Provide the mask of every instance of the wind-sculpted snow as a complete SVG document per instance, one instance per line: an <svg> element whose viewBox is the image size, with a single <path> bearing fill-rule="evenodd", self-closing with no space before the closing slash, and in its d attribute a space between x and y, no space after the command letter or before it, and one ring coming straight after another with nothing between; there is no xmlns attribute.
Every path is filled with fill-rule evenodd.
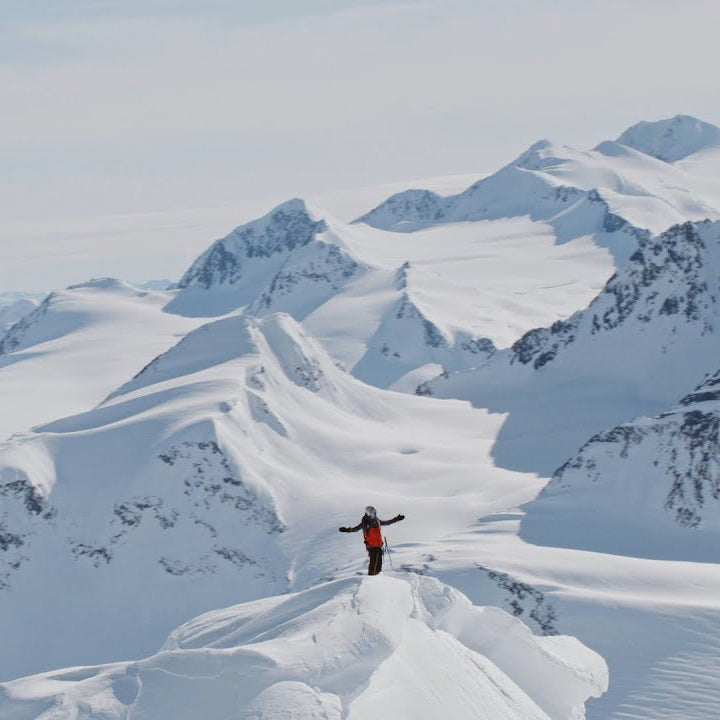
<svg viewBox="0 0 720 720"><path fill-rule="evenodd" d="M667 120L638 123L622 133L617 142L628 146L666 162L673 163L706 148L720 146L720 129L710 124L685 115L678 115Z"/></svg>
<svg viewBox="0 0 720 720"><path fill-rule="evenodd" d="M643 241L624 268L620 269L589 307L564 321L529 332L508 350L498 352L477 370L448 374L418 388L421 394L469 399L477 406L510 414L496 447L496 458L505 466L551 472L593 434L638 415L655 415L677 402L708 372L714 370L715 357L720 348L720 223L707 221L676 226L659 236ZM552 428L552 442L545 434Z"/></svg>
<svg viewBox="0 0 720 720"><path fill-rule="evenodd" d="M489 505L477 495L475 472L467 472L486 453L497 422L458 403L441 410L436 402L368 387L338 367L325 351L291 316L279 314L260 319L237 315L216 320L190 333L93 410L51 422L0 447L0 634L15 651L0 655L0 678L58 665L105 661L117 656L147 652L171 626L209 607L307 586L362 564L362 543L342 543L335 528L376 497L409 512L437 498L438 469L452 456L455 466L443 469L441 484L449 499L424 532L429 539L444 534L460 514L468 521ZM516 477L498 470L498 495L516 492ZM48 638L40 658L31 639L39 632Z"/></svg>
<svg viewBox="0 0 720 720"><path fill-rule="evenodd" d="M535 637L524 624L498 609L473 606L465 596L434 579L407 574L403 576L342 579L295 594L274 597L207 613L172 632L160 652L144 660L53 672L0 685L0 715L26 720L55 716L74 717L80 713L87 720L120 720L136 714L159 720L232 717L256 720L287 718L334 720L390 715L398 717L508 720L582 720L585 700L601 695L608 687L607 667L601 658L572 637Z"/></svg>

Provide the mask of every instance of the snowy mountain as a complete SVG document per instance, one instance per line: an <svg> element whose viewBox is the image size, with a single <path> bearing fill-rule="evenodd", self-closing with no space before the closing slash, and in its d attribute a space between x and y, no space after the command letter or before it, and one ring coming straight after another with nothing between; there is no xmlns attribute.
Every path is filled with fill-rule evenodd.
<svg viewBox="0 0 720 720"><path fill-rule="evenodd" d="M434 396L469 399L477 406L510 413L495 449L495 457L502 466L550 473L592 435L638 415L655 415L676 403L698 383L706 373L713 370L720 347L720 285L720 223L707 221L676 226L659 236L644 240L625 266L610 281L589 307L566 320L528 333L507 350L497 352L478 370L446 375L421 387L419 391Z"/></svg>
<svg viewBox="0 0 720 720"><path fill-rule="evenodd" d="M589 300L611 272L611 264L605 254L586 244L572 249L554 248L547 229L524 220L498 221L492 225L415 233L410 244L397 234L344 224L326 217L300 200L291 200L212 245L187 271L166 310L195 317L242 311L258 317L279 311L290 313L324 343L334 358L358 377L375 385L411 391L418 383L443 371L477 366L498 342L509 343L538 323L569 314L584 299ZM542 277L533 274L539 268L545 271Z"/></svg>
<svg viewBox="0 0 720 720"><path fill-rule="evenodd" d="M410 575L333 581L296 594L284 595L210 612L173 631L159 653L143 660L55 672L0 685L0 714L4 717L33 718L39 706L54 714L91 720L120 720L136 714L159 720L203 717L261 719L293 718L335 720L392 714L397 717L434 718L443 713L455 719L486 717L495 720L577 720L585 717L584 701L607 690L607 669L602 659L571 637L534 637L527 627L499 609L473 606L465 596L432 578Z"/></svg>
<svg viewBox="0 0 720 720"><path fill-rule="evenodd" d="M12 433L24 431L36 424L45 422L92 407L154 357L175 343L179 337L198 325L198 321L166 313L162 309L172 297L168 294L142 291L122 281L106 278L94 280L49 294L36 309L24 316L0 338L0 396L5 407L12 407L12 412L0 413L0 442Z"/></svg>
<svg viewBox="0 0 720 720"><path fill-rule="evenodd" d="M35 309L38 305L38 301L31 299L19 299L0 307L0 341L5 332L16 323Z"/></svg>
<svg viewBox="0 0 720 720"><path fill-rule="evenodd" d="M663 161L673 163L703 150L720 147L720 128L687 115L678 115L670 119L652 122L641 122L628 129L619 136L617 142L632 148Z"/></svg>
<svg viewBox="0 0 720 720"><path fill-rule="evenodd" d="M478 493L475 478L467 469L486 461L497 421L456 402L439 409L437 402L368 387L338 368L325 351L286 314L258 320L233 315L199 327L157 358L95 409L41 426L0 446L0 633L17 651L0 657L0 678L75 663L80 656L92 663L151 652L160 634L204 609L314 584L358 565L361 544L344 542L335 529L373 499L378 505L431 516L424 533L429 541L484 513L501 509L526 483L512 474L487 468L497 487L492 493ZM46 637L42 658L38 657L31 637ZM447 497L435 508L439 487ZM55 602L49 607L44 599L51 590ZM454 466L437 475L450 457Z"/></svg>
<svg viewBox="0 0 720 720"><path fill-rule="evenodd" d="M46 672L0 685L0 717L248 717L361 717L373 712L418 716L616 720L706 720L720 715L720 564L718 560L718 300L720 292L719 148L707 126L683 118L641 125L587 153L544 141L466 190L441 182L391 198L358 222L346 225L301 200L292 200L209 246L171 291L145 290L117 280L96 280L55 293L5 334L0 359L0 446L0 638L0 680ZM384 529L391 548L383 577L367 578L362 536L337 533L338 525L355 525L369 502L386 518L401 511L407 519Z"/></svg>
<svg viewBox="0 0 720 720"><path fill-rule="evenodd" d="M720 467L717 460L720 447L720 395L717 388L720 383L720 372L715 372L672 409L652 418L639 418L597 434L557 471L538 499L529 505L523 535L534 542L577 546L597 550L658 558L684 559L703 562L717 562L717 544L720 533ZM566 518L562 523L552 523L552 516ZM617 531L606 533L609 522Z"/></svg>
<svg viewBox="0 0 720 720"><path fill-rule="evenodd" d="M237 228L228 236L212 244L191 266L182 277L177 286L181 291L168 308L172 311L205 316L221 314L254 303L261 308L269 308L278 302L287 302L287 296L301 297L303 305L308 306L307 290L312 287L315 302L322 302L343 283L363 269L346 248L340 235L320 213L299 199L292 199L277 207L263 217ZM312 308L304 307L306 313Z"/></svg>
<svg viewBox="0 0 720 720"><path fill-rule="evenodd" d="M679 222L720 217L720 184L688 169L673 166L654 156L652 148L666 149L669 157L676 142L689 152L715 146L720 129L690 118L641 125L624 132L617 142L603 142L592 151L580 151L544 140L533 145L515 160L492 175L478 181L461 193L444 197L426 190L409 190L395 195L355 221L394 231L409 232L435 224L525 216L552 226L560 244L586 235L613 253L620 264L634 251L636 242L649 232L658 233Z"/></svg>

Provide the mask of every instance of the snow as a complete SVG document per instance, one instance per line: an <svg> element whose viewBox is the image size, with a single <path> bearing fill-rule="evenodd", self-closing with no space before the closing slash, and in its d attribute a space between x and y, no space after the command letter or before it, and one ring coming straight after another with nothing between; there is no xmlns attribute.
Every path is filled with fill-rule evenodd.
<svg viewBox="0 0 720 720"><path fill-rule="evenodd" d="M7 330L31 312L37 307L38 302L30 299L21 299L10 303L0 308L0 339Z"/></svg>
<svg viewBox="0 0 720 720"><path fill-rule="evenodd" d="M8 438L0 447L0 638L0 678L7 680L0 691L0 715L19 718L86 717L357 717L390 712L398 717L581 718L592 720L704 720L720 716L720 565L718 561L718 311L720 260L718 149L703 126L682 120L669 136L661 122L584 152L544 140L494 175L413 183L417 190L383 204L361 223L347 223L302 200L294 199L216 242L193 264L175 290L151 292L107 278L59 292L1 340L0 395ZM337 533L337 526L357 523L368 502L386 519L401 511L407 519L386 529L394 569L368 579L361 537ZM334 200L345 218L371 191Z"/></svg>
<svg viewBox="0 0 720 720"><path fill-rule="evenodd" d="M706 372L713 371L720 344L713 329L718 326L717 277L720 272L720 222L678 225L660 236L644 241L625 267L618 271L588 308L548 328L533 330L508 349L494 354L484 366L431 381L421 390L439 397L469 399L478 407L510 413L493 452L500 466L550 474L593 434L638 415L661 413L693 389Z"/></svg>
<svg viewBox="0 0 720 720"><path fill-rule="evenodd" d="M502 720L578 720L584 717L584 701L605 691L608 679L605 661L571 637L535 637L524 625L501 610L473 606L465 596L434 579L413 575L338 579L303 592L271 598L208 613L173 631L159 653L139 661L39 675L0 686L0 712L16 718L35 717L39 706L47 708L44 717L75 716L79 711L88 720L124 718L130 713L160 719L196 718L199 712L208 717L353 719L402 711L405 717L434 718L443 713L457 719L485 717Z"/></svg>
<svg viewBox="0 0 720 720"><path fill-rule="evenodd" d="M443 196L418 190L408 191L393 196L357 220L381 228L404 232L412 232L422 227L451 222L523 216L555 226L569 208L579 203L576 213L580 215L571 233L566 227L558 228L558 242L566 242L578 236L591 235L601 247L610 246L620 263L633 251L631 237L618 246L616 238L603 238L603 230L608 223L617 224L616 216L638 229L658 233L679 222L720 217L720 184L709 173L691 164L674 166L636 149L631 142L622 135L617 142L606 141L589 151L581 151L546 140L535 143L515 160L495 173L478 181L458 194ZM717 151L717 144L702 140L694 150Z"/></svg>
<svg viewBox="0 0 720 720"><path fill-rule="evenodd" d="M720 147L720 129L710 124L685 115L678 115L670 119L651 122L640 122L622 133L617 142L669 163L674 163L709 147Z"/></svg>
<svg viewBox="0 0 720 720"><path fill-rule="evenodd" d="M14 432L24 431L39 423L84 410L98 403L121 383L199 323L162 311L170 298L167 294L140 290L122 281L103 279L51 293L36 310L24 316L0 338L0 395L4 406L12 408L12 413L0 413L0 441Z"/></svg>
<svg viewBox="0 0 720 720"><path fill-rule="evenodd" d="M460 402L446 404L368 387L338 368L323 349L288 315L273 315L261 320L237 316L220 319L193 331L95 409L44 425L0 447L0 489L4 505L0 528L4 548L0 568L0 633L16 651L0 659L0 678L78 662L102 662L152 651L158 637L189 617L206 609L314 584L357 567L360 548L335 530L372 498L376 506L425 516L424 536L439 538L453 529L462 515L465 523L516 502L527 486L525 477L486 467L495 491L477 490L477 467L489 466L489 449L499 421ZM42 658L37 657L32 637L46 637ZM54 603L48 607L42 588L53 587ZM394 540L414 532L400 528L389 535Z"/></svg>

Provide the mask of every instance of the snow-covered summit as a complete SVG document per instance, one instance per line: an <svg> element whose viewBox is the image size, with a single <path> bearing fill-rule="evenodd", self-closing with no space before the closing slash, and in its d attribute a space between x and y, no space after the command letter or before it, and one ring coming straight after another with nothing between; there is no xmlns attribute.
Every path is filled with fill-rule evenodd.
<svg viewBox="0 0 720 720"><path fill-rule="evenodd" d="M355 259L332 221L322 215L320 211L299 198L294 198L281 204L262 217L240 226L227 236L215 242L193 262L176 286L181 291L168 307L171 311L198 316L219 315L250 304L275 311L287 308L277 306L278 298L293 293L307 313L313 304L300 296L314 288L320 295L315 301L320 302L338 289L338 285L360 271L360 263Z"/></svg>
<svg viewBox="0 0 720 720"><path fill-rule="evenodd" d="M198 717L261 720L296 718L304 720L348 720L387 715L432 720L440 715L459 720L487 717L493 720L580 720L585 717L585 701L606 691L609 676L604 660L572 637L535 637L522 623L499 609L473 606L465 596L434 579L413 575L349 578L321 585L300 593L273 597L206 613L172 632L161 651L143 660L52 672L0 685L0 716L34 717L38 707L62 717L81 716L87 720L125 720L129 712L159 720L194 720Z"/></svg>
<svg viewBox="0 0 720 720"><path fill-rule="evenodd" d="M444 197L430 191L418 189L396 194L355 221L398 232L412 232L431 225L527 216L533 221L549 223L557 231L559 243L580 237L592 236L599 245L612 248L621 263L634 249L633 237L611 239L603 236L617 217L635 229L658 233L678 222L720 217L720 189L716 183L706 181L704 169L699 175L693 174L693 168L671 166L649 150L651 131L641 124L641 130L630 129L616 142L604 142L592 150L582 151L544 139L534 144L513 161L493 174L478 181L462 192ZM716 143L717 128L694 120L698 136L694 141L686 120L682 119L663 130L671 140L657 141L666 153L675 140L690 152ZM576 212L572 207L592 197L606 205L606 215L599 219L594 212ZM557 221L570 210L575 216L572 232L558 226ZM626 255L621 252L622 247L631 249Z"/></svg>
<svg viewBox="0 0 720 720"><path fill-rule="evenodd" d="M687 115L677 115L668 119L650 122L642 121L629 128L618 137L617 142L669 163L676 162L704 149L720 147L720 128Z"/></svg>
<svg viewBox="0 0 720 720"><path fill-rule="evenodd" d="M235 285L243 278L244 263L251 258L270 258L276 255L285 254L312 241L316 235L328 229L326 223L301 199L293 198L278 206L264 216L237 228L226 237L215 242L193 263L178 283L179 289L195 286L208 289L214 286Z"/></svg>

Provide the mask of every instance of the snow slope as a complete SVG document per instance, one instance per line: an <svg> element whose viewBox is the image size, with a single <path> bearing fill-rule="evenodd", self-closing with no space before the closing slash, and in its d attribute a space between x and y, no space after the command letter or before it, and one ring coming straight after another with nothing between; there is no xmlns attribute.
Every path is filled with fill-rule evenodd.
<svg viewBox="0 0 720 720"><path fill-rule="evenodd" d="M169 341L113 379L106 401L13 438L0 448L0 638L0 679L66 666L149 656L148 660L64 671L4 685L0 712L35 717L131 712L135 701L153 717L207 708L247 697L247 717L269 717L280 704L302 717L365 714L392 701L423 711L465 713L464 701L494 703L488 717L533 717L534 706L553 719L602 689L600 665L562 654L571 675L595 667L568 699L569 682L549 682L547 662L531 669L543 692L526 685L527 653L569 645L556 634L574 635L608 661L611 683L606 693L586 703L588 720L706 720L720 715L720 565L717 561L717 323L719 222L699 222L704 213L715 218L719 148L692 124L680 123L682 142L666 143L659 126L585 154L543 142L453 204L460 220L435 222L432 195L422 194L384 219L402 232L338 223L296 200L212 247L181 289L134 299L128 307L154 306L155 335ZM402 511L408 519L387 529L395 569L408 574L360 580L365 560L360 537L337 534L336 526L355 523L369 501L386 517ZM432 372L473 365L422 386L446 400L386 392L357 379L406 390ZM548 639L536 638L498 611L473 608L427 574L461 591L476 605L499 605ZM476 633L495 632L519 654L505 667ZM193 620L153 656L170 629L203 611L248 599L257 601ZM367 638L381 638L388 653L370 678L351 675L376 655ZM52 335L54 322L29 332L27 353ZM676 146L693 149L673 162L652 157ZM317 653L334 668L328 675L307 661ZM200 314L234 312L199 328ZM459 632L454 619L472 617L472 633ZM80 322L61 342L75 342L85 332ZM78 353L73 373L79 388L84 356ZM170 322L183 339L170 349ZM117 332L102 350L117 353ZM177 693L179 708L160 705ZM440 711L429 688L442 690ZM571 456L542 494L547 478ZM95 338L105 321L99 308ZM329 644L346 653L322 653Z"/></svg>
<svg viewBox="0 0 720 720"><path fill-rule="evenodd" d="M527 492L528 479L490 466L488 449L500 423L466 404L438 402L367 387L337 367L324 350L288 315L275 315L259 320L231 315L193 331L92 411L52 422L0 446L0 634L15 652L0 656L0 677L11 677L57 666L147 654L172 627L203 610L317 583L362 564L362 545L338 534L336 528L351 521L371 501L384 512L404 511L424 519L424 537L437 539L481 515L515 503ZM392 539L416 532L399 526L391 534ZM478 487L478 469L483 468L484 484ZM37 637L43 637L42 654L37 653Z"/></svg>
<svg viewBox="0 0 720 720"><path fill-rule="evenodd" d="M718 541L720 537L720 408L717 387L720 382L720 372L706 379L674 408L652 418L639 418L597 434L557 471L538 499L528 507L528 515L523 522L523 536L537 543L585 548L644 557L682 559L704 562L719 562ZM619 532L607 533L608 522ZM565 518L562 523L552 522L559 517Z"/></svg>
<svg viewBox="0 0 720 720"><path fill-rule="evenodd" d="M99 279L49 294L36 309L23 317L0 338L0 395L4 407L13 411L0 413L0 441L15 432L25 431L33 425L87 409L97 404L118 385L199 323L164 312L163 307L171 297L166 294L140 290L122 281L110 279Z"/></svg>
<svg viewBox="0 0 720 720"><path fill-rule="evenodd" d="M498 609L475 607L463 595L436 580L415 575L343 579L304 591L210 612L173 631L159 653L137 662L65 670L0 685L0 715L20 720L42 717L79 717L94 720L147 716L156 720L204 717L262 719L293 718L335 720L392 714L396 717L434 718L441 714L457 719L528 720L578 720L585 717L583 702L607 689L607 669L603 660L572 637L535 637L525 625Z"/></svg>
<svg viewBox="0 0 720 720"><path fill-rule="evenodd" d="M413 235L412 239L364 226L350 226L329 218L300 200L292 200L216 242L196 260L179 283L179 291L167 309L194 317L242 309L256 317L279 311L290 313L322 341L335 359L363 380L379 386L408 390L442 370L477 366L491 350L494 343L509 344L530 327L565 316L590 299L611 272L613 261L589 242L580 241L570 248L555 247L551 230L544 225L520 219L433 229Z"/></svg>
<svg viewBox="0 0 720 720"><path fill-rule="evenodd" d="M580 311L565 321L527 333L509 349L496 353L479 369L442 376L419 388L421 393L472 400L475 406L509 414L493 453L501 466L550 474L593 434L639 415L652 415L666 410L691 391L707 372L714 371L720 346L720 283L720 223L707 221L676 226L656 238L646 240L586 310Z"/></svg>

